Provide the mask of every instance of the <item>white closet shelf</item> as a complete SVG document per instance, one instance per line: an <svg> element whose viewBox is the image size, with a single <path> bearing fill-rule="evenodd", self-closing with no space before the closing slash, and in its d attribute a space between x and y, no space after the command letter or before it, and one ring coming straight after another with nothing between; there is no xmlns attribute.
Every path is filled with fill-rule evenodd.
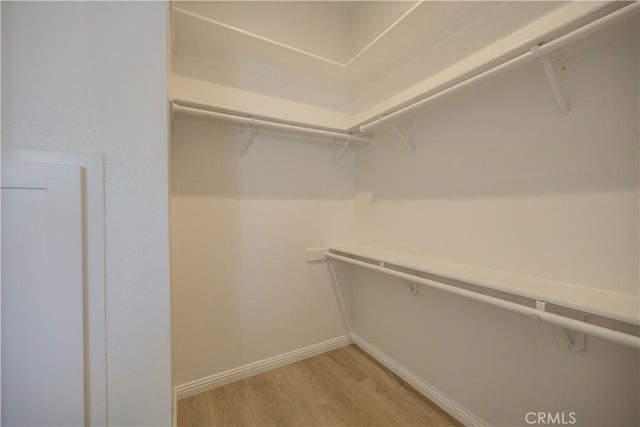
<svg viewBox="0 0 640 427"><path fill-rule="evenodd" d="M255 117L246 113L240 113L221 111L216 111L216 107L210 106L195 105L187 101L175 99L170 100L172 113L180 113L193 115L239 123L245 126L260 129L270 129L279 131L303 133L307 134L339 141L365 143L370 143L373 137L366 135L360 135L354 132L348 132L336 129L324 129L302 124L293 124L281 122L274 119L263 117Z"/></svg>
<svg viewBox="0 0 640 427"><path fill-rule="evenodd" d="M406 253L365 246L336 245L329 247L328 257L332 254L353 257L358 261L390 266L395 266L421 273L431 274L485 288L549 303L636 325L640 325L640 297L635 295L611 292L579 285L501 271L418 256Z"/></svg>
<svg viewBox="0 0 640 427"><path fill-rule="evenodd" d="M491 78L515 67L535 59L542 60L551 89L562 114L568 114L568 109L564 96L549 61L547 55L577 40L615 24L638 12L640 8L640 3L635 1L592 22L543 44L533 44L528 51L486 70L482 71L483 66L479 66L472 72L472 76L456 83L458 77L450 80L432 94L426 93L408 105L395 107L375 117L364 120L358 127L361 132L365 133L382 124L395 120L427 105L486 79Z"/></svg>
<svg viewBox="0 0 640 427"><path fill-rule="evenodd" d="M443 80L418 89L404 100L380 111L378 106L373 106L356 114L334 111L329 113L328 109L301 104L294 111L298 118L305 116L306 125L294 126L299 129L304 127L317 130L324 127L323 124L330 124L328 131L345 139L362 142L375 127L391 123L431 103L525 63L535 60L540 60L544 66L551 89L561 112L566 115L569 109L549 60L549 54L577 40L623 20L632 15L638 13L640 2L631 2L624 6L574 30L550 40L546 39L579 18L575 16L571 22L557 22L546 31L531 40L523 41L513 48L484 60L476 66L464 71L459 71ZM221 89L223 85L207 84L182 76L175 75L171 77L175 82L170 85L171 96L183 98L182 104L200 103L199 100L209 98L208 104L214 103L213 99L234 99L234 109L244 109L250 99L258 100L255 104L261 104L265 100L264 95L251 94L227 88ZM285 124L283 119L263 117L268 124L276 123ZM214 96L204 96L213 89L225 92ZM205 110L223 110L223 106L204 106ZM294 104L284 103L280 109L291 109ZM195 15L179 8L171 8L183 14ZM246 120L249 113L239 113ZM521 48L526 50L514 57ZM220 26L219 22L213 21L210 23ZM358 130L360 134L355 134L350 130ZM324 117L318 121L319 112ZM539 40L545 40L542 45ZM272 111L268 115L275 115Z"/></svg>

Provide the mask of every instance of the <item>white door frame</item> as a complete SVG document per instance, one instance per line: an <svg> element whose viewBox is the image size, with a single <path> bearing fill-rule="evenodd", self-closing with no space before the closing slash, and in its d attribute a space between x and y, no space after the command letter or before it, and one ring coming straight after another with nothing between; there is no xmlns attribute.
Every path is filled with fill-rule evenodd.
<svg viewBox="0 0 640 427"><path fill-rule="evenodd" d="M107 426L106 330L105 289L104 202L104 160L102 155L41 150L11 147L2 147L2 161L9 161L75 165L83 168L83 199L85 271L86 298L85 305L87 324L85 335L86 369L85 376L87 380L87 410L89 426Z"/></svg>

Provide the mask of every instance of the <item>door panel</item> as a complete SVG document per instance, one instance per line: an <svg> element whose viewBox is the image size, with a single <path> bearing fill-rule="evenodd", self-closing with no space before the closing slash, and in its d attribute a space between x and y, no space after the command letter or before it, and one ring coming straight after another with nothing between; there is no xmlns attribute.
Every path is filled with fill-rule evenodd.
<svg viewBox="0 0 640 427"><path fill-rule="evenodd" d="M83 227L85 271L85 308L86 390L86 424L96 427L107 426L106 401L106 343L105 304L104 223L104 157L98 154L78 153L21 148L2 145L1 156L4 161L12 162L74 165L82 168L83 192Z"/></svg>
<svg viewBox="0 0 640 427"><path fill-rule="evenodd" d="M82 172L79 166L10 162L3 162L2 169L2 388L2 425L85 425L84 291L83 254Z"/></svg>

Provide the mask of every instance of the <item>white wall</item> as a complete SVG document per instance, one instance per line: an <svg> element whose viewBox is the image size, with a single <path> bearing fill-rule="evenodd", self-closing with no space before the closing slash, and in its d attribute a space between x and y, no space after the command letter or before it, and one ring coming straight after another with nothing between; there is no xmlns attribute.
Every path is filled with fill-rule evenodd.
<svg viewBox="0 0 640 427"><path fill-rule="evenodd" d="M390 134L381 132L373 147L356 152L356 236L358 243L424 254L433 257L629 293L638 293L639 155L638 25L637 17L621 26L585 39L560 52L570 60L570 115L564 118L558 113L539 63L533 63L431 106L414 117L416 152L411 154ZM639 421L639 352L588 336L586 352L568 353L555 343L552 328L515 314L426 288L415 298L395 279L359 269L354 270L353 306L354 330L491 425L524 425L526 411L575 411L579 425L637 425ZM409 125L402 123L401 128L410 134Z"/></svg>
<svg viewBox="0 0 640 427"><path fill-rule="evenodd" d="M228 123L177 115L172 134L171 169L171 233L174 384L180 384L343 335L345 330L329 271L325 263L306 264L305 253L306 248L326 247L330 242L352 237L354 180L353 153L349 150L335 167L332 162L333 151L331 143L303 140L296 136L258 133L245 156L239 154L239 128ZM341 279L347 299L349 274Z"/></svg>
<svg viewBox="0 0 640 427"><path fill-rule="evenodd" d="M2 144L26 147L97 153L105 155L107 348L108 417L110 425L169 425L171 421L170 321L169 286L168 229L167 121L166 110L166 8L162 2L128 2L18 3L2 2Z"/></svg>

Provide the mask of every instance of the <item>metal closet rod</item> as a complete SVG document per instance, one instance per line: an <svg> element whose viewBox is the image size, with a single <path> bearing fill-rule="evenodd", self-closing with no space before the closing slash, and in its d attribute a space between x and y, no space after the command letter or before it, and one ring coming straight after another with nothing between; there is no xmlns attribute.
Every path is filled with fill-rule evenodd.
<svg viewBox="0 0 640 427"><path fill-rule="evenodd" d="M405 273L380 265L361 261L329 252L325 252L326 257L369 269L410 281L479 301L511 311L529 316L537 320L611 341L640 349L640 337L635 336L599 326L523 305L453 286L447 285L415 275Z"/></svg>
<svg viewBox="0 0 640 427"><path fill-rule="evenodd" d="M225 120L261 128L266 128L304 133L320 136L342 141L371 142L372 138L368 136L361 136L335 130L325 130L299 125L295 125L282 123L249 117L236 115L227 113L223 113L205 109L182 105L176 100L172 100L172 106L173 112L185 113L195 115Z"/></svg>
<svg viewBox="0 0 640 427"><path fill-rule="evenodd" d="M391 120L395 120L401 116L466 87L527 62L565 46L578 39L618 22L637 10L640 5L639 1L633 3L590 23L540 46L534 45L531 50L488 70L480 73L436 93L397 110L387 113L372 121L362 125L358 128L362 133ZM451 79L444 85L452 83L456 79ZM482 67L478 67L473 71L478 71Z"/></svg>

